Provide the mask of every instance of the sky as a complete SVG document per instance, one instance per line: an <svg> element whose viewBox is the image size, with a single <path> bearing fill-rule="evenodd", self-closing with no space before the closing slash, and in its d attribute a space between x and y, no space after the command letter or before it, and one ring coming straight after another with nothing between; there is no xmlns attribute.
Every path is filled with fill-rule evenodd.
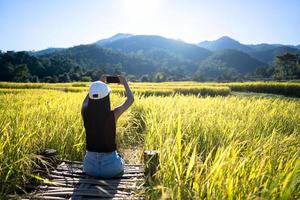
<svg viewBox="0 0 300 200"><path fill-rule="evenodd" d="M125 33L149 35L160 35L168 38L179 39L191 43L198 43L205 40L214 40L226 35L246 44L271 43L292 44L300 44L300 0L294 0L0 0L0 50L6 51L11 50L39 50L51 47L69 47L81 44L89 44L101 39L110 37L118 33Z"/></svg>

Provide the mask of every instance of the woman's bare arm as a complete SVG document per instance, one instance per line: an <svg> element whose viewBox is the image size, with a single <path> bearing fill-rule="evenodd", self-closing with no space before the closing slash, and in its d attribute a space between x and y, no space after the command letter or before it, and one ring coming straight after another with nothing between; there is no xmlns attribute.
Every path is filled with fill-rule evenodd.
<svg viewBox="0 0 300 200"><path fill-rule="evenodd" d="M125 93L127 97L127 99L120 105L114 109L115 122L116 121L117 121L120 116L132 105L134 101L134 97L132 92L126 80L123 76L118 76L120 81L120 84L123 84L125 89Z"/></svg>

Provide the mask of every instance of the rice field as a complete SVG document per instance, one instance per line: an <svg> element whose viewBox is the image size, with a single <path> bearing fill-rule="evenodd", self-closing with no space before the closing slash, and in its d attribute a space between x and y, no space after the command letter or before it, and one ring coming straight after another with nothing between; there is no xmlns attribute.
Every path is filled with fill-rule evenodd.
<svg viewBox="0 0 300 200"><path fill-rule="evenodd" d="M145 149L154 149L160 152L160 164L154 181L144 189L149 199L300 199L300 99L280 96L238 95L231 95L234 83L219 84L213 83L200 84L191 82L181 83L132 83L131 87L135 93L135 103L119 120L117 126L117 141L120 151L125 154L125 159L135 162L141 162L141 158L137 156L133 161L126 157L126 149L132 149L139 155ZM67 159L81 160L85 150L85 135L80 113L82 101L86 94L88 87L88 83L41 84L23 83L0 83L0 194L0 198L6 198L5 194L10 194L23 188L29 178L36 177L31 170L39 158L35 153L42 149L51 148L58 150L60 158ZM112 105L116 106L124 99L122 87L116 85L112 85L113 92L111 96ZM249 88L254 84L263 86L264 83L245 83L245 87ZM275 85L297 85L297 83L267 83Z"/></svg>

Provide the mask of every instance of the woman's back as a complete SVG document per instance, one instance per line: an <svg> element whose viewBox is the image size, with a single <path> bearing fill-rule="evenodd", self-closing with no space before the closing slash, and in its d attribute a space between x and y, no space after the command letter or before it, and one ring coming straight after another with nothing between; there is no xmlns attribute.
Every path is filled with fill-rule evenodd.
<svg viewBox="0 0 300 200"><path fill-rule="evenodd" d="M133 102L133 95L124 77L119 76L120 81L125 87L127 98L125 102L113 110L110 107L110 103L109 94L111 90L103 81L97 81L92 84L88 94L83 103L82 110L82 114L86 135L86 149L87 151L84 160L84 171L91 176L102 177L108 178L119 174L123 169L124 162L117 152L116 139L116 122L119 117ZM103 79L102 75L101 79Z"/></svg>
<svg viewBox="0 0 300 200"><path fill-rule="evenodd" d="M93 102L93 100L89 100L87 107L83 111L82 118L83 116L84 125L86 133L86 150L94 152L111 152L117 150L115 141L116 135L116 125L114 116L114 112L110 110L108 112L104 112L100 105L98 105L102 103L97 102ZM106 98L109 100L109 94ZM101 101L100 99L95 101Z"/></svg>

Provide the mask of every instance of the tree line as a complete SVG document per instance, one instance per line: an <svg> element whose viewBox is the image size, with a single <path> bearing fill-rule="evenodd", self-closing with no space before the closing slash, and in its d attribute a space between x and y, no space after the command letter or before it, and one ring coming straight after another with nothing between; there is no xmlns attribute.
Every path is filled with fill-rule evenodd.
<svg viewBox="0 0 300 200"><path fill-rule="evenodd" d="M152 82L175 81L191 80L200 81L227 81L248 80L252 78L258 79L273 79L277 80L300 79L300 54L287 53L282 55L276 56L272 65L258 68L252 74L240 74L233 68L226 66L220 61L211 61L205 64L205 66L199 67L195 73L188 73L184 70L184 66L179 66L170 68L161 63L161 65L156 61L158 67L152 68L153 72L145 68L150 64L145 61L142 73L138 72L139 67L129 70L124 65L124 63L119 62L99 64L98 66L91 67L87 67L83 59L79 62L67 56L58 55L48 56L36 56L24 51L17 52L12 51L0 52L0 81L29 82L59 82L82 81L93 81L98 80L101 75L105 73L114 74L125 74L129 80L133 81Z"/></svg>
<svg viewBox="0 0 300 200"><path fill-rule="evenodd" d="M286 54L276 56L272 66L261 68L256 69L255 73L258 77L267 78L271 78L277 80L285 80L300 79L300 56L299 54L285 53Z"/></svg>
<svg viewBox="0 0 300 200"><path fill-rule="evenodd" d="M256 80L285 80L300 79L300 54L286 53L285 54L279 55L275 57L272 64L263 67L259 67L254 70L254 72L250 73L243 74L239 73L236 69L226 65L227 64L219 60L212 60L201 65L198 69L193 79L197 81L233 81Z"/></svg>

